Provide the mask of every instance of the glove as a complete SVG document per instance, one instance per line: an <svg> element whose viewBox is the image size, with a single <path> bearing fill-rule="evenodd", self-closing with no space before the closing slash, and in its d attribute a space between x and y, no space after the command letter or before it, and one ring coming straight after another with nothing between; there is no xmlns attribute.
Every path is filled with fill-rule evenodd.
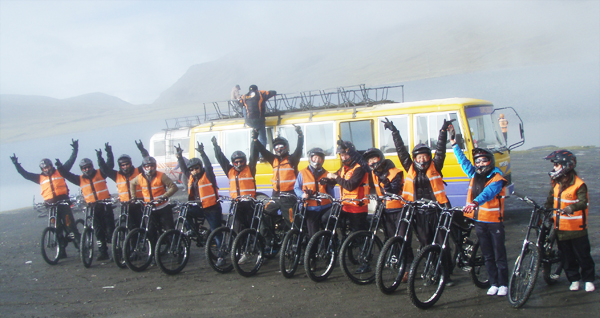
<svg viewBox="0 0 600 318"><path fill-rule="evenodd" d="M111 147L107 141L105 144L105 150L107 154L112 152L112 145Z"/></svg>
<svg viewBox="0 0 600 318"><path fill-rule="evenodd" d="M447 131L449 126L450 126L453 124L451 123L455 121L455 119L449 120L448 122L445 118L442 126L441 129L441 131Z"/></svg>
<svg viewBox="0 0 600 318"><path fill-rule="evenodd" d="M568 206L563 209L563 213L569 215L570 215L574 213L573 209L571 205Z"/></svg>
<svg viewBox="0 0 600 318"><path fill-rule="evenodd" d="M102 150L100 149L95 149L98 159L101 159L102 157Z"/></svg>
<svg viewBox="0 0 600 318"><path fill-rule="evenodd" d="M161 195L156 198L154 199L159 203L169 200L168 199L168 198L163 195Z"/></svg>
<svg viewBox="0 0 600 318"><path fill-rule="evenodd" d="M312 196L314 194L313 190L305 188L304 191L308 196Z"/></svg>
<svg viewBox="0 0 600 318"><path fill-rule="evenodd" d="M12 154L14 155L10 156L10 158L11 160L14 165L18 165L19 164L18 159L14 153Z"/></svg>
<svg viewBox="0 0 600 318"><path fill-rule="evenodd" d="M393 132L398 132L398 131L394 124L387 118L386 117L384 122L383 120L384 125L384 129L387 129Z"/></svg>
<svg viewBox="0 0 600 318"><path fill-rule="evenodd" d="M197 145L196 150L201 154L205 153L204 152L204 148L203 143L197 142Z"/></svg>
<svg viewBox="0 0 600 318"><path fill-rule="evenodd" d="M479 206L478 202L474 201L473 201L463 208L463 213L473 213L475 209Z"/></svg>
<svg viewBox="0 0 600 318"><path fill-rule="evenodd" d="M77 152L78 148L78 140L76 140L72 139L72 143L71 145L74 151L75 149Z"/></svg>
<svg viewBox="0 0 600 318"><path fill-rule="evenodd" d="M56 168L61 168L63 166L61 162L57 157L55 160L55 164Z"/></svg>
<svg viewBox="0 0 600 318"><path fill-rule="evenodd" d="M138 141L140 142L136 141L135 141L137 148L141 151L145 150L144 149L144 148L143 144L141 140Z"/></svg>
<svg viewBox="0 0 600 318"><path fill-rule="evenodd" d="M320 185L325 185L327 184L329 180L326 178L322 178L318 181Z"/></svg>
<svg viewBox="0 0 600 318"><path fill-rule="evenodd" d="M296 133L300 136L304 135L303 134L302 130L300 126L294 126L295 128Z"/></svg>
<svg viewBox="0 0 600 318"><path fill-rule="evenodd" d="M214 147L218 146L218 145L217 141L216 136L213 136L211 139L211 141Z"/></svg>
<svg viewBox="0 0 600 318"><path fill-rule="evenodd" d="M259 135L259 133L257 129L253 129L251 133L251 139L253 140L257 140Z"/></svg>
<svg viewBox="0 0 600 318"><path fill-rule="evenodd" d="M174 146L176 151L177 157L181 157L183 152L183 150L180 145L179 143L177 146Z"/></svg>

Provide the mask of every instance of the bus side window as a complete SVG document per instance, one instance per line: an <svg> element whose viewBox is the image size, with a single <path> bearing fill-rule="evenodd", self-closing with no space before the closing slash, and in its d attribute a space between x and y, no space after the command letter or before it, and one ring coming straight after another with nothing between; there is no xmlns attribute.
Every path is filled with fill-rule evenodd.
<svg viewBox="0 0 600 318"><path fill-rule="evenodd" d="M342 140L347 141L351 141L354 145L358 151L364 151L370 148L374 147L373 140L373 120L363 120L359 121L340 122L340 132Z"/></svg>
<svg viewBox="0 0 600 318"><path fill-rule="evenodd" d="M153 146L154 148L153 154L155 157L160 156L165 156L166 154L166 141L164 140L157 140L159 141L155 141Z"/></svg>
<svg viewBox="0 0 600 318"><path fill-rule="evenodd" d="M307 124L303 126L305 146L303 153L303 157L306 157L306 152L313 148L318 147L324 150L326 156L336 156L335 150L336 140L334 133L334 122L325 122L327 123Z"/></svg>
<svg viewBox="0 0 600 318"><path fill-rule="evenodd" d="M386 119L382 116L379 120L379 148L385 155L389 154L393 155L397 155L396 150L391 131L385 130L383 122ZM405 144L405 148L409 151L409 144L408 140L409 134L408 115L401 116L391 116L385 117L391 121L398 130Z"/></svg>
<svg viewBox="0 0 600 318"><path fill-rule="evenodd" d="M443 113L423 114L415 116L416 126L415 141L414 139L415 144L423 143L435 151L437 147L439 132L445 120L458 119L453 124L457 134L457 140L459 140L459 146L464 150L464 143L457 113L453 112L454 113ZM452 151L450 142L448 138L446 145L447 152Z"/></svg>
<svg viewBox="0 0 600 318"><path fill-rule="evenodd" d="M232 153L239 150L245 153L248 159L250 156L250 129L242 129L244 130L222 131L222 142L220 145L222 149L223 154L229 159Z"/></svg>

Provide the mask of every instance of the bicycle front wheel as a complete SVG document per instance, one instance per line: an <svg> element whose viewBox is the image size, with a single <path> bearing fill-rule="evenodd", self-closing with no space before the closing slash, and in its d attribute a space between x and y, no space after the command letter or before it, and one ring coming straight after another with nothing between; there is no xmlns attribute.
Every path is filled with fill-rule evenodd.
<svg viewBox="0 0 600 318"><path fill-rule="evenodd" d="M138 228L129 232L125 239L123 247L123 258L128 268L134 271L139 272L144 271L151 264L153 256L152 244L148 238L145 229Z"/></svg>
<svg viewBox="0 0 600 318"><path fill-rule="evenodd" d="M401 282L404 275L407 271L408 264L407 263L409 245L405 244L402 237L394 237L389 239L383 247L378 259L376 267L375 276L376 284L380 291L386 294L391 294L397 289Z"/></svg>
<svg viewBox="0 0 600 318"><path fill-rule="evenodd" d="M442 251L440 245L427 245L415 258L410 269L408 279L408 289L411 301L417 307L421 309L427 309L431 307L438 301L442 294L446 283L447 264L441 258Z"/></svg>
<svg viewBox="0 0 600 318"><path fill-rule="evenodd" d="M245 277L249 277L255 275L261 267L264 260L264 244L261 235L254 229L246 229L239 233L239 234L235 239L232 246L231 259L232 265L239 274Z"/></svg>
<svg viewBox="0 0 600 318"><path fill-rule="evenodd" d="M337 254L337 247L336 240L333 239L332 232L327 230L321 230L313 235L308 244L306 249L304 266L308 277L315 282L320 282L326 280L333 270Z"/></svg>
<svg viewBox="0 0 600 318"><path fill-rule="evenodd" d="M56 228L50 227L46 227L43 231L41 239L41 253L42 257L48 264L53 265L58 264L59 256L61 248L59 240L56 232Z"/></svg>
<svg viewBox="0 0 600 318"><path fill-rule="evenodd" d="M289 278L293 277L298 267L300 260L302 256L302 243L304 235L301 236L298 229L292 229L285 235L282 246L280 254L279 264L281 273L285 278Z"/></svg>
<svg viewBox="0 0 600 318"><path fill-rule="evenodd" d="M468 264L469 264L470 268L469 272L473 282L478 288L485 289L489 288L490 286L489 278L487 270L485 266L485 260L482 253L479 242L478 242L473 245L471 253L471 257Z"/></svg>
<svg viewBox="0 0 600 318"><path fill-rule="evenodd" d="M175 275L183 270L189 260L190 254L190 241L188 237L182 234L179 230L174 229L163 233L157 241L155 253L156 257L156 262L163 272L169 275Z"/></svg>
<svg viewBox="0 0 600 318"><path fill-rule="evenodd" d="M91 267L94 255L95 245L94 234L92 228L86 228L83 233L81 237L80 246L80 254L83 265L87 268Z"/></svg>
<svg viewBox="0 0 600 318"><path fill-rule="evenodd" d="M524 305L530 296L534 288L540 265L539 251L537 247L534 243L530 242L525 245L521 254L517 259L509 280L509 285L508 298L511 305L516 308L519 308Z"/></svg>
<svg viewBox="0 0 600 318"><path fill-rule="evenodd" d="M339 262L345 276L354 283L361 285L372 283L375 279L375 275L374 266L376 265L375 261L379 256L382 246L381 240L376 235L374 238L371 232L365 230L352 233L344 242L340 250Z"/></svg>
<svg viewBox="0 0 600 318"><path fill-rule="evenodd" d="M205 256L210 266L219 273L226 273L232 271L233 267L230 254L233 241L236 237L236 233L231 231L231 229L223 225L222 227L218 228L211 232L207 239L205 250Z"/></svg>
<svg viewBox="0 0 600 318"><path fill-rule="evenodd" d="M114 230L111 242L112 248L111 246L112 251L113 259L116 265L120 268L125 268L127 267L123 258L123 246L127 233L127 228L123 226L119 226Z"/></svg>

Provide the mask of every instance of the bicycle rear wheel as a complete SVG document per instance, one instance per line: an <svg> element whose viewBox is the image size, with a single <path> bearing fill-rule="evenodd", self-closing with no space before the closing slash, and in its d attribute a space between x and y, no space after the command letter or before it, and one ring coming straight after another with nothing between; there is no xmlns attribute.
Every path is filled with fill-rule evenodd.
<svg viewBox="0 0 600 318"><path fill-rule="evenodd" d="M438 245L428 245L416 256L414 261L411 266L408 279L408 289L411 301L417 307L421 309L427 309L431 307L438 301L442 294L446 283L447 264L441 259L441 247Z"/></svg>
<svg viewBox="0 0 600 318"><path fill-rule="evenodd" d="M93 260L95 247L96 243L94 237L93 229L89 228L86 228L83 233L81 237L80 246L80 256L83 264L85 268L90 268Z"/></svg>
<svg viewBox="0 0 600 318"><path fill-rule="evenodd" d="M56 232L56 228L50 227L46 227L43 231L41 238L41 253L42 257L48 264L53 265L58 264L59 256L61 248L59 240Z"/></svg>
<svg viewBox="0 0 600 318"><path fill-rule="evenodd" d="M373 267L377 264L375 262L379 256L383 244L377 235L373 238L373 233L365 230L352 233L344 242L340 250L339 262L345 276L355 283L361 285L372 283L375 279L375 272Z"/></svg>
<svg viewBox="0 0 600 318"><path fill-rule="evenodd" d="M255 275L261 267L264 260L264 244L261 235L254 229L245 229L237 236L233 242L231 256L232 265L239 274L245 277L249 277Z"/></svg>
<svg viewBox="0 0 600 318"><path fill-rule="evenodd" d="M383 247L379 255L376 267L375 276L376 284L380 291L386 294L391 294L397 289L400 284L409 264L407 264L409 244L404 244L404 241L402 237L394 237L389 239Z"/></svg>
<svg viewBox="0 0 600 318"><path fill-rule="evenodd" d="M232 232L230 228L223 226L212 231L208 237L205 248L205 256L209 264L216 272L223 273L230 272L233 268L230 254L233 241L236 237L236 233Z"/></svg>
<svg viewBox="0 0 600 318"><path fill-rule="evenodd" d="M487 270L485 266L485 260L481 251L479 241L473 245L471 253L471 257L468 264L471 267L469 271L474 284L479 288L486 289L490 287L489 277Z"/></svg>
<svg viewBox="0 0 600 318"><path fill-rule="evenodd" d="M153 253L152 244L148 238L145 229L138 228L129 232L125 239L123 247L123 258L128 268L134 271L139 272L143 271L152 263Z"/></svg>
<svg viewBox="0 0 600 318"><path fill-rule="evenodd" d="M286 235L283 241L282 247L280 253L280 257L279 262L280 270L283 276L287 278L293 277L297 269L300 262L300 258L303 256L302 253L303 247L302 249L303 234L301 237L299 230L295 229L291 229Z"/></svg>
<svg viewBox="0 0 600 318"><path fill-rule="evenodd" d="M123 226L119 226L114 230L111 242L112 247L111 247L114 263L120 268L125 268L127 267L123 258L123 244L127 234L127 228Z"/></svg>
<svg viewBox="0 0 600 318"><path fill-rule="evenodd" d="M545 256L542 262L542 271L543 277L547 285L551 285L555 284L558 280L563 269L562 256L561 252L558 249L558 244L556 238L556 234L554 234L554 228L548 236L544 246Z"/></svg>
<svg viewBox="0 0 600 318"><path fill-rule="evenodd" d="M328 278L328 277L333 271L337 253L337 246L336 241L332 236L332 232L327 230L321 230L313 235L308 244L305 254L305 261L304 266L308 277L315 282L320 282Z"/></svg>
<svg viewBox="0 0 600 318"><path fill-rule="evenodd" d="M525 245L521 254L517 259L509 280L509 285L508 298L510 303L513 307L518 308L524 305L533 291L539 270L540 263L539 252L537 247L534 243L530 242Z"/></svg>
<svg viewBox="0 0 600 318"><path fill-rule="evenodd" d="M190 256L190 239L186 236L182 234L179 230L174 229L163 233L157 241L155 253L156 257L156 262L163 272L170 275L175 275L185 268Z"/></svg>

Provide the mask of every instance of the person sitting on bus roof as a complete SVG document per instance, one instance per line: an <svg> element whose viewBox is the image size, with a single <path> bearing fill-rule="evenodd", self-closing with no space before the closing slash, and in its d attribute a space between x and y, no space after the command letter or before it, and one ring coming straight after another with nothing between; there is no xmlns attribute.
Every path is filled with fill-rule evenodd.
<svg viewBox="0 0 600 318"><path fill-rule="evenodd" d="M166 231L174 228L174 224L172 206L167 203L168 199L176 193L179 189L171 179L164 173L157 171L157 163L154 157L148 156L143 159L142 165L143 167L143 173L140 174L130 182L130 193L136 193L136 200L138 195L136 191L138 184L142 189L142 194L144 202L158 201L158 203L150 216L148 234L149 239L154 245L159 237L156 236L159 227Z"/></svg>
<svg viewBox="0 0 600 318"><path fill-rule="evenodd" d="M136 169L132 163L132 159L128 154L123 154L116 160L120 170L114 170L114 158L111 146L106 142L105 147L107 162L103 159L101 151L97 153L98 159L98 163L100 171L109 178L113 180L116 184L121 204L126 204L137 196L142 198L142 192L141 187L137 187L136 195L130 194L130 182L141 173L143 173L143 167L141 163ZM143 212L141 205L135 204L131 204L128 208L128 221L127 228L136 228L140 225ZM143 157L149 156L148 152L144 147L141 141L135 141Z"/></svg>
<svg viewBox="0 0 600 318"><path fill-rule="evenodd" d="M26 179L35 183L40 184L41 188L41 194L45 203L55 203L64 200L69 200L69 190L63 176L53 165L50 159L46 158L42 159L39 165L42 174L30 173L23 168L19 162L15 154L10 157L18 173ZM68 231L74 235L75 242L79 242L80 234L76 228L73 214L70 205L58 205L57 210L57 217L63 222L58 222L57 228L61 228L65 225ZM72 140L72 153L70 157L63 166L63 170L69 171L72 167L76 159L78 151L78 140ZM67 258L65 248L61 248L58 258Z"/></svg>
<svg viewBox="0 0 600 318"><path fill-rule="evenodd" d="M106 182L106 175L101 171L94 168L92 160L87 157L81 160L79 165L83 175L77 175L65 170L60 160L56 159L56 167L67 180L80 187L85 200L90 207L95 205L96 201L110 199L110 194ZM95 207L94 212L93 219L95 234L99 244L98 248L100 253L96 261L103 261L109 259L107 243L111 241L112 236L115 226L113 209L111 204L100 204Z"/></svg>
<svg viewBox="0 0 600 318"><path fill-rule="evenodd" d="M288 140L282 137L278 137L273 140L273 146L274 154L269 152L261 142L257 138L258 133L254 129L252 135L254 146L267 162L269 162L273 168L272 183L273 188L272 199L275 202L270 202L265 208L266 215L273 217L277 215L277 211L280 210L284 220L288 227L291 226L297 201L294 191L294 186L298 172L298 166L302 153L303 143L304 139L301 127L296 126L295 130L298 135L297 145L293 154L289 155L289 145ZM268 222L263 222L263 224L271 224ZM286 192L286 196L281 194Z"/></svg>
<svg viewBox="0 0 600 318"><path fill-rule="evenodd" d="M258 140L265 146L267 142L265 122L266 106L266 101L277 94L277 92L273 90L269 91L258 90L257 85L250 85L248 93L240 97L239 102L245 107L246 113L245 123L250 127L258 130L259 134Z"/></svg>
<svg viewBox="0 0 600 318"><path fill-rule="evenodd" d="M333 184L327 182L326 178L328 171L322 167L325 159L325 152L320 148L316 147L311 149L306 153L309 160L309 164L306 168L301 170L297 177L294 187L295 195L304 199L308 199L306 202L306 212L305 216L307 229L307 238L309 239L320 229L322 217L332 206L332 202L327 199L317 200L308 198L318 196L320 192L334 196Z"/></svg>
<svg viewBox="0 0 600 318"><path fill-rule="evenodd" d="M195 206L190 208L187 215L189 224L196 224L193 219L200 220L204 216L209 223L211 231L213 231L221 226L222 216L222 208L219 199L216 177L213 170L212 165L208 157L204 151L204 146L199 141L196 149L203 160L196 158L189 159L187 163L187 169L182 169L183 179L188 185L188 201L202 201L202 207ZM180 166L184 168L183 150L180 146L176 146L176 155Z"/></svg>
<svg viewBox="0 0 600 318"><path fill-rule="evenodd" d="M256 184L255 180L257 159L253 143L251 144L250 157L248 163L245 152L235 150L231 156L231 162L226 158L218 144L215 135L211 139L216 158L229 180L229 192L231 198L236 198L242 196L249 195L253 198L256 198ZM236 214L236 218L234 221L234 232L239 233L244 229L250 227L253 214L254 206L253 202L249 201L243 201L238 203Z"/></svg>

